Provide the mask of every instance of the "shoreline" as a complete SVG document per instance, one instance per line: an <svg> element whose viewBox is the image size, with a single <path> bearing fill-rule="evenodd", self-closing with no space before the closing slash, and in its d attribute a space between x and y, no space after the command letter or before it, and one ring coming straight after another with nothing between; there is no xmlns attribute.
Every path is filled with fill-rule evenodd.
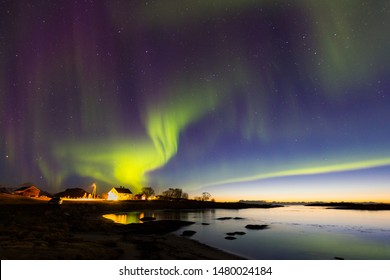
<svg viewBox="0 0 390 280"><path fill-rule="evenodd" d="M124 211L136 211L135 205L123 207L119 204L87 203L65 203L61 205L49 205L47 201L25 198L17 198L0 195L0 259L27 260L62 260L85 259L93 260L104 259L144 259L173 260L177 259L200 260L221 260L246 259L244 258L189 238L175 235L172 232L185 227L188 223L180 221L161 221L138 224L121 225L103 218L102 214L109 212ZM152 209L150 204L146 209ZM176 206L172 208L181 210Z"/></svg>

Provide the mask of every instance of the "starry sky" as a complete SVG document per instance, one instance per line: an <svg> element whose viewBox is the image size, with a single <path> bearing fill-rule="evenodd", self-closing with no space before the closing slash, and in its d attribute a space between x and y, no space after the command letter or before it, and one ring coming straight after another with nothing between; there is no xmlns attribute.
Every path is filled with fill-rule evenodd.
<svg viewBox="0 0 390 280"><path fill-rule="evenodd" d="M327 1L307 0L286 1L255 0L79 1L5 1L0 2L0 184L17 184L31 182L45 190L57 192L67 187L87 187L96 181L99 193L119 185L129 186L135 192L148 185L160 192L170 187L181 188L192 196L207 191L218 200L256 199L277 200L390 201L390 38L388 31L390 24L390 1L334 0Z"/></svg>

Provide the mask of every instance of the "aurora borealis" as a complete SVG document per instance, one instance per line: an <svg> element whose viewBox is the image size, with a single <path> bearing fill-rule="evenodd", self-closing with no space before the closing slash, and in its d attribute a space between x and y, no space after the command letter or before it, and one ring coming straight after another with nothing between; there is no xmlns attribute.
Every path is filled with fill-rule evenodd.
<svg viewBox="0 0 390 280"><path fill-rule="evenodd" d="M161 191L169 187L179 187L193 196L208 190L216 199L329 200L390 201L390 38L387 31L390 24L390 1L333 0L329 1L306 0L290 1L253 0L145 1L0 1L0 184L19 184L27 181L53 192L71 186L87 186L96 181L101 193L114 185L127 185L136 190L149 185Z"/></svg>

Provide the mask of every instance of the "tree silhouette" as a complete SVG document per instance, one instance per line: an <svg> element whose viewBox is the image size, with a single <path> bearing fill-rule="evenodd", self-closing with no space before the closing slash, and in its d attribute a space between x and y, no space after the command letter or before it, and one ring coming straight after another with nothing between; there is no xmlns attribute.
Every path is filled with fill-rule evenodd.
<svg viewBox="0 0 390 280"><path fill-rule="evenodd" d="M207 192L203 192L202 195L202 199L200 200L205 201L206 201L210 200L211 196L211 194Z"/></svg>
<svg viewBox="0 0 390 280"><path fill-rule="evenodd" d="M182 193L183 195L182 189L176 188L169 188L169 189L163 192L162 195L164 198L169 199L178 199L182 198Z"/></svg>
<svg viewBox="0 0 390 280"><path fill-rule="evenodd" d="M154 195L155 193L154 189L150 187L146 187L142 188L142 194L145 194L146 198L148 198Z"/></svg>
<svg viewBox="0 0 390 280"><path fill-rule="evenodd" d="M188 200L189 197L188 193L182 193L182 199Z"/></svg>

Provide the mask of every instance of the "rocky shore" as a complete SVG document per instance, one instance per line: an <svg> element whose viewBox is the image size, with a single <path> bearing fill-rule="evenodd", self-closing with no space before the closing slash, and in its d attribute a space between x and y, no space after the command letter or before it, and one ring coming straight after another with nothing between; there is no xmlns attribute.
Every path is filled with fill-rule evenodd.
<svg viewBox="0 0 390 280"><path fill-rule="evenodd" d="M137 259L241 259L241 257L230 254L187 238L174 235L169 233L191 224L191 222L175 221L152 221L142 224L119 225L102 218L102 214L118 211L128 211L144 209L184 209L191 208L198 209L202 206L200 203L160 202L151 203L147 202L116 203L100 202L70 202L66 201L60 205L49 205L47 201L24 198L17 198L5 195L0 195L0 259L7 259ZM246 204L227 204L209 203L210 208L232 208L230 207L245 208Z"/></svg>

